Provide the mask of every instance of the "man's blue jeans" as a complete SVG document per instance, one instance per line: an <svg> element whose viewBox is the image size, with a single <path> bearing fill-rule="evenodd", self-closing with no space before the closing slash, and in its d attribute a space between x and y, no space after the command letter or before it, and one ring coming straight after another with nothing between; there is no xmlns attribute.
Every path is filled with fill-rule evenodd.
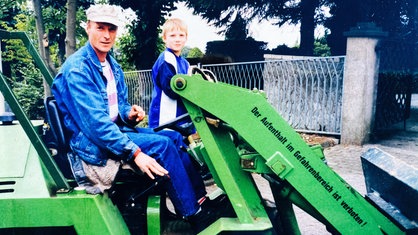
<svg viewBox="0 0 418 235"><path fill-rule="evenodd" d="M190 157L186 151L182 136L177 131L163 130L155 133L152 128L136 128L137 132L125 132L133 142L139 146L144 153L156 159L159 164L169 172L170 179L167 184L167 193L177 211L186 217L195 214L199 208L197 200L206 195L206 191L204 183L201 176L191 161Z"/></svg>

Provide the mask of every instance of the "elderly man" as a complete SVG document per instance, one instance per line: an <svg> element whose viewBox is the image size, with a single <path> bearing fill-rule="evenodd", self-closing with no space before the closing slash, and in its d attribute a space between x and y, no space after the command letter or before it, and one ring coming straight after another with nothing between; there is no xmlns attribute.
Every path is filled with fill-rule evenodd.
<svg viewBox="0 0 418 235"><path fill-rule="evenodd" d="M135 128L136 124L143 119L145 114L142 108L137 105L130 105L127 99L128 95L123 72L120 66L109 53L115 41L122 9L112 5L93 5L86 12L88 22L86 28L88 42L66 60L53 82L52 91L64 118L64 124L69 131L72 169L77 182L82 185L88 185L90 193L101 193L110 188L120 168L127 165L143 172L151 178L166 175L169 179L165 185L168 195L179 214L190 221L196 233L200 231L221 216L211 206L210 200L206 198L206 189L200 176L192 164L188 155L182 148L184 144L180 135L173 131L165 131L154 133L152 129L146 128Z"/></svg>

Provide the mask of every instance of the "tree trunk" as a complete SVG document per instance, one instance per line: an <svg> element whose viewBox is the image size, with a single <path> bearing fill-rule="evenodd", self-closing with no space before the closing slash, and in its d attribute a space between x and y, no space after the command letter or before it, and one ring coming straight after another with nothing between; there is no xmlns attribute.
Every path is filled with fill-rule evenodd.
<svg viewBox="0 0 418 235"><path fill-rule="evenodd" d="M300 32L301 38L300 51L302 55L306 55L309 56L313 55L314 43L315 38L314 37L314 32L316 23L315 22L315 11L319 4L319 0L302 0L301 3L301 25Z"/></svg>
<svg viewBox="0 0 418 235"><path fill-rule="evenodd" d="M38 49L41 57L44 61L52 75L55 75L56 73L55 67L53 65L50 59L49 44L48 37L46 33L45 32L44 24L43 23L43 19L40 0L33 0L33 3L35 15L36 27L38 34ZM44 79L43 83L44 89L44 97L51 96L51 92L50 88Z"/></svg>
<svg viewBox="0 0 418 235"><path fill-rule="evenodd" d="M66 46L65 50L66 52L66 58L67 58L72 54L75 52L76 48L76 34L75 36L76 24L77 0L67 0L67 9L66 30L66 36L65 40Z"/></svg>
<svg viewBox="0 0 418 235"><path fill-rule="evenodd" d="M412 31L412 38L418 39L418 5L417 1L412 1L411 6L412 8L410 9L415 9L413 14L412 16L413 20L412 25L413 30ZM418 47L417 43L415 43L415 51L414 55L415 59L413 64L418 65ZM418 75L415 75L415 92L418 92ZM418 66L417 66L415 70L416 72L417 74L418 72Z"/></svg>

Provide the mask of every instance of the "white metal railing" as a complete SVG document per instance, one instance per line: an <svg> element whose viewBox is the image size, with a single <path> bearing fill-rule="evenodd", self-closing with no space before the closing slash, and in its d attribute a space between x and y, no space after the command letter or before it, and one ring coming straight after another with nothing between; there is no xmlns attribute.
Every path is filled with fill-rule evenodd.
<svg viewBox="0 0 418 235"><path fill-rule="evenodd" d="M249 89L257 88L265 91L269 102L281 114L283 118L289 122L292 127L301 132L307 132L336 135L340 135L342 96L343 75L345 56L337 57L312 57L300 59L272 60L256 62L235 63L204 65L200 67L213 71L219 81ZM152 82L150 70L126 72L126 81L130 94L129 99L131 103L140 104L148 112L150 102L152 95Z"/></svg>
<svg viewBox="0 0 418 235"><path fill-rule="evenodd" d="M151 70L143 70L139 71L124 72L125 78L125 82L128 88L128 99L131 104L135 104L139 105L148 113L151 100L152 96L153 85L152 80Z"/></svg>

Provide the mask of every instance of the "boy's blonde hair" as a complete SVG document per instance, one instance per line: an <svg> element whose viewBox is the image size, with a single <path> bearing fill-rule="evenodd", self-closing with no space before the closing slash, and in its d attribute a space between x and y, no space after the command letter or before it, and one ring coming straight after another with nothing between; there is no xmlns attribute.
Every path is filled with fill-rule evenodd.
<svg viewBox="0 0 418 235"><path fill-rule="evenodd" d="M175 30L179 30L186 33L186 36L188 36L188 29L186 23L182 20L178 18L172 18L170 19L169 19L163 24L162 29L162 37L164 38L167 32L170 32Z"/></svg>

